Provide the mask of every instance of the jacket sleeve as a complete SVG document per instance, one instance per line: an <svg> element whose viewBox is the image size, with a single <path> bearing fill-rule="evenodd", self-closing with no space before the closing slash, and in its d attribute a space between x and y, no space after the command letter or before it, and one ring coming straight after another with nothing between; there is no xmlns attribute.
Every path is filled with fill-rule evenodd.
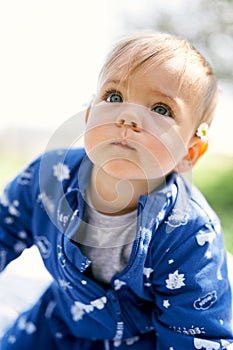
<svg viewBox="0 0 233 350"><path fill-rule="evenodd" d="M183 226L180 231L176 229L172 232L168 233L164 232L165 235L175 235L176 239L169 238L168 242L166 252L163 256L161 251L161 257L159 264L155 263L155 268L153 276L153 280L156 308L153 313L153 321L157 336L158 343L156 349L159 350L181 350L202 349L207 350L226 349L226 346L233 342L232 319L232 294L228 276L225 250L221 230L219 225L204 224L194 233L187 233L191 228Z"/></svg>
<svg viewBox="0 0 233 350"><path fill-rule="evenodd" d="M33 203L32 198L32 191L34 191L36 187L35 178L34 180L35 170L38 165L38 161L35 161L21 172L18 176L7 185L0 198L0 272L6 267L9 262L17 258L22 253L25 248L28 248L33 245L32 230Z"/></svg>

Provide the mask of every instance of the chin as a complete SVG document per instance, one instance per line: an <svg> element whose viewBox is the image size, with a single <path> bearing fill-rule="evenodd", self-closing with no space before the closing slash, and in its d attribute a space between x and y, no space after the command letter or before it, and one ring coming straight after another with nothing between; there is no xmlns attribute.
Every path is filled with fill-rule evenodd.
<svg viewBox="0 0 233 350"><path fill-rule="evenodd" d="M147 178L145 173L142 168L141 168L136 164L128 160L119 159L115 159L108 162L103 166L103 170L110 176L120 179L124 180L144 180Z"/></svg>

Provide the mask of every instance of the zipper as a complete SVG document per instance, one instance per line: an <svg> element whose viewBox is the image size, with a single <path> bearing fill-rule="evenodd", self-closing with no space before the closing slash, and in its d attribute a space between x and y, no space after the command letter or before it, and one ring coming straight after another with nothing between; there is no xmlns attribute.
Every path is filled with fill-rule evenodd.
<svg viewBox="0 0 233 350"><path fill-rule="evenodd" d="M109 301L111 301L111 305L113 309L116 316L117 316L116 323L122 323L126 325L128 329L129 337L134 336L139 334L139 330L136 327L131 320L131 318L128 314L126 310L126 308L124 308L122 304L119 303L119 301L117 293L113 290L108 290L106 294Z"/></svg>

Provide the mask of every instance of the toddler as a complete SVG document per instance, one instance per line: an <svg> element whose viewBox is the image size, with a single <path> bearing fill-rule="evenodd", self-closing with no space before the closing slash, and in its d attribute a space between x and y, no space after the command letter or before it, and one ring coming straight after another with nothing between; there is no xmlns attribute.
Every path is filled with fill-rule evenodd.
<svg viewBox="0 0 233 350"><path fill-rule="evenodd" d="M218 218L201 194L182 173L189 172L208 147L209 131L217 101L218 90L216 79L210 66L202 55L184 39L161 33L141 33L124 38L118 42L108 56L99 76L96 94L87 111L84 149L57 149L47 152L33 162L7 186L1 198L0 215L0 268L3 269L26 248L37 245L45 265L53 278L53 282L32 309L24 312L6 333L1 341L1 350L113 350L186 350L197 349L212 350L229 348L233 342L232 319L232 304L222 232Z"/></svg>

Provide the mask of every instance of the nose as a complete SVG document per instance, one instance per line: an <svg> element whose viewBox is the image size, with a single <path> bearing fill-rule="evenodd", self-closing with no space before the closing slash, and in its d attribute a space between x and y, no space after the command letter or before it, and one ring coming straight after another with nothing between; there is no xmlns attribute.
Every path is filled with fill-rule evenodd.
<svg viewBox="0 0 233 350"><path fill-rule="evenodd" d="M124 110L120 113L115 123L116 126L120 128L129 129L130 129L135 132L140 132L142 127L141 123L142 123L138 114L139 112L141 114L139 110L138 112L138 106L136 110L134 110L136 107L132 110L132 106L130 106L130 110L129 111L129 107Z"/></svg>
<svg viewBox="0 0 233 350"><path fill-rule="evenodd" d="M140 132L140 128L138 124L136 123L138 122L132 121L129 122L124 119L120 119L116 121L116 126L118 127L122 127L129 128L136 132Z"/></svg>

